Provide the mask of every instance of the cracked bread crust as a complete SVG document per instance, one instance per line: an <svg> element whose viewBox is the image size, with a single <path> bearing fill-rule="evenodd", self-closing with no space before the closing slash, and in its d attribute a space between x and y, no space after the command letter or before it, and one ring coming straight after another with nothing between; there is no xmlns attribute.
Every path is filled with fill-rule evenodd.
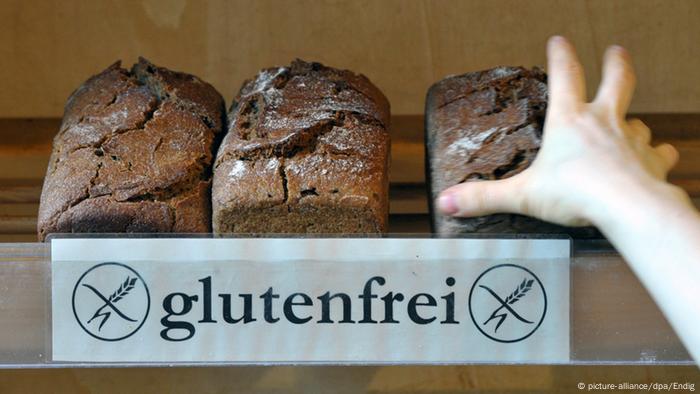
<svg viewBox="0 0 700 394"><path fill-rule="evenodd" d="M430 183L430 199L433 230L440 234L449 235L473 233L565 233L579 237L594 237L599 233L593 228L567 228L520 215L500 214L470 218L457 218L442 216L431 206L441 191L462 182L508 178L522 171L532 163L540 147L547 102L546 74L538 68L530 69L519 67L498 67L493 69L445 78L432 86L428 93L426 105L426 160Z"/></svg>
<svg viewBox="0 0 700 394"><path fill-rule="evenodd" d="M49 233L116 232L209 232L211 212L209 194L213 153L223 127L224 102L219 93L210 85L193 76L158 67L141 58L130 70L122 69L119 61L88 80L71 95L67 102L61 127L55 138L41 197L38 222L38 238L43 241Z"/></svg>
<svg viewBox="0 0 700 394"><path fill-rule="evenodd" d="M228 112L229 128L217 155L213 184L213 228L215 233L380 233L386 231L388 218L389 104L383 94L364 76L296 59L289 67L263 69L254 79L244 83Z"/></svg>

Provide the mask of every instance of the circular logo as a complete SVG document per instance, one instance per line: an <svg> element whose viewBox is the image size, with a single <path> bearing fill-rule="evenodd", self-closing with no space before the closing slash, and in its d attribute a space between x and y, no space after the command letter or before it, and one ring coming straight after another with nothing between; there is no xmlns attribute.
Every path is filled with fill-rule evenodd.
<svg viewBox="0 0 700 394"><path fill-rule="evenodd" d="M115 262L104 262L96 265L87 270L78 280L74 288L72 296L72 306L75 318L80 326L90 335L100 340L109 341L118 341L129 337L139 330L146 320L150 307L150 296L148 288L140 274L130 267L124 264Z"/></svg>
<svg viewBox="0 0 700 394"><path fill-rule="evenodd" d="M472 321L479 331L487 337L497 342L508 343L521 341L529 337L538 329L545 317L547 308L547 299L545 289L538 277L528 269L514 264L500 264L492 267L483 272L473 284L469 294L469 310Z"/></svg>

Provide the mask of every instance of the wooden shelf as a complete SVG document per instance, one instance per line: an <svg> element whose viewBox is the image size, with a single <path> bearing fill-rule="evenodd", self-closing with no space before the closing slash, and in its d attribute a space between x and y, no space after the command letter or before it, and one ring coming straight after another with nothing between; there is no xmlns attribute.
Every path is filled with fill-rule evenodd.
<svg viewBox="0 0 700 394"><path fill-rule="evenodd" d="M658 309L622 259L609 249L599 254L600 246L590 244L575 244L576 257L572 262L573 277L572 282L572 340L574 363L591 364L621 363L662 364L688 364L689 357ZM0 119L0 132L4 136L0 142L0 243L14 243L1 245L6 254L0 267L6 271L9 289L19 291L29 283L45 283L46 265L46 244L20 244L35 241L36 216L46 164L51 150L51 140L61 121L57 119L28 120L18 119ZM423 118L419 116L398 116L393 118L392 140L390 233L430 233L427 208L427 194L424 181ZM656 133L656 141L672 142L681 151L681 161L671 175L671 181L685 188L696 200L700 202L700 115L641 115ZM23 329L37 326L45 311L41 307L45 294L40 292L33 295L34 304L17 316L16 326L1 331L17 337L8 342L27 345L26 363L42 362L33 359L41 350L31 348L30 343L40 344L44 332ZM33 263L20 282L14 270L24 270L22 263ZM21 282L21 286L9 284Z"/></svg>
<svg viewBox="0 0 700 394"><path fill-rule="evenodd" d="M6 119L0 119L0 133L3 137L0 141L0 242L26 242L35 240L36 217L43 180L51 150L51 142L60 125L60 118L32 119ZM423 115L399 115L392 118L392 160L390 170L390 232L400 233L404 232L425 233L430 232L425 175L423 128ZM669 176L671 182L684 188L700 204L700 113L694 114L637 114L631 116L641 118L654 132L654 143L667 142L677 147L681 157L679 163Z"/></svg>

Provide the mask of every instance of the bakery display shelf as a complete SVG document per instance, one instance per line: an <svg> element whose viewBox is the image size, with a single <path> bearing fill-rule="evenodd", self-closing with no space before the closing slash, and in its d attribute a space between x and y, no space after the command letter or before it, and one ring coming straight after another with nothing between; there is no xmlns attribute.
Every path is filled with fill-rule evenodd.
<svg viewBox="0 0 700 394"><path fill-rule="evenodd" d="M570 261L570 360L563 364L608 364L681 365L692 364L690 357L657 307L623 260L603 241L576 241L573 246L573 255ZM70 363L52 362L50 357L51 333L50 245L46 243L1 243L0 248L0 368L46 368L68 366L94 367L115 366L149 366L190 365L190 363L145 363L141 364L117 363ZM217 361L216 363L192 363L196 365L229 365ZM498 258L488 263L499 263Z"/></svg>
<svg viewBox="0 0 700 394"><path fill-rule="evenodd" d="M61 124L58 118L40 119L0 119L0 216L0 367L61 367L69 364L52 362L49 351L51 342L50 266L49 244L36 243L36 220L43 179L51 149L51 140ZM624 261L604 241L578 240L573 243L574 254L570 262L571 271L570 294L571 350L569 364L692 364L689 356L661 313ZM391 138L390 205L389 232L430 236L430 231L425 172L423 130L424 117L417 115L398 115L392 117ZM654 132L655 142L670 142L680 150L680 161L669 177L670 181L684 188L699 206L700 195L700 114L637 114ZM80 364L84 366L102 366L106 364Z"/></svg>
<svg viewBox="0 0 700 394"><path fill-rule="evenodd" d="M51 142L60 125L61 118L44 118L20 119L0 118L0 181L0 242L32 242L36 240L36 223L40 194L51 150ZM427 216L428 211L424 155L424 117L420 115L396 115L391 117L390 213L389 233L426 233L430 231ZM687 191L696 203L700 205L700 137L700 113L676 114L646 114L630 115L642 119L653 131L654 143L668 142L677 147L680 153L679 164L669 173L669 180Z"/></svg>

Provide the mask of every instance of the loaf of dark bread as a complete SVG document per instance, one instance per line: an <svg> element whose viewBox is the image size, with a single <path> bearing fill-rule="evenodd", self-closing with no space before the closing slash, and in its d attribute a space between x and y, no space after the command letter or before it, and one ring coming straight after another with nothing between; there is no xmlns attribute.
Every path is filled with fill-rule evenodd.
<svg viewBox="0 0 700 394"><path fill-rule="evenodd" d="M462 182L508 178L522 171L532 163L540 147L547 102L546 74L538 68L529 70L521 67L499 67L489 70L448 77L434 84L428 92L426 106L426 161L430 185L429 189L432 222L435 233L450 235L469 233L563 233L578 237L596 237L600 234L593 228L567 228L520 215L500 214L470 218L457 218L442 216L433 209L433 203L441 191Z"/></svg>
<svg viewBox="0 0 700 394"><path fill-rule="evenodd" d="M41 241L50 233L92 232L209 232L211 219L210 188L213 154L223 127L225 107L222 97L212 86L193 76L157 67L141 58L130 70L121 69L119 61L87 81L70 96L66 105L62 125L55 139L41 197L38 222L38 236Z"/></svg>
<svg viewBox="0 0 700 394"><path fill-rule="evenodd" d="M290 66L263 70L252 80L245 82L228 112L228 132L218 152L215 164L213 188L213 228L215 233L380 233L386 230L388 213L389 105L384 95L364 76L296 59Z"/></svg>

